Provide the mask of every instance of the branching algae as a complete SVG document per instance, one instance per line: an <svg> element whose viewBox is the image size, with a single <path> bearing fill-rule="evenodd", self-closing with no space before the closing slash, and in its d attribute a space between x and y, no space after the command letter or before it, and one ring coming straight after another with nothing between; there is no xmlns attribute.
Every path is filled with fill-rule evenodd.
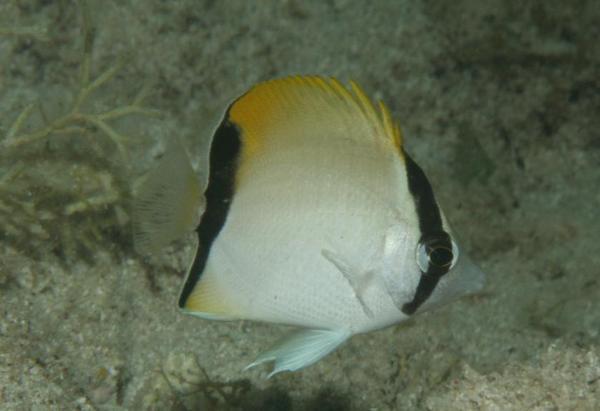
<svg viewBox="0 0 600 411"><path fill-rule="evenodd" d="M129 162L126 144L129 137L119 132L113 125L115 121L134 115L155 116L159 111L144 107L144 101L148 87L142 87L130 103L104 110L92 110L93 94L112 80L123 66L122 62L116 63L94 78L92 74L92 59L95 30L90 17L90 9L86 1L82 0L78 2L81 15L81 39L83 44L77 84L72 101L66 103L67 110L54 118L48 118L42 103L29 103L7 128L0 125L0 239L23 253L38 257L49 248L38 246L52 243L52 252L62 257L89 257L102 243L111 244L124 232L123 227L130 218L122 206L129 196L129 182L126 177ZM39 26L19 28L0 28L0 35L11 40L25 38L29 41L52 41L52 34ZM37 111L43 122L41 127L33 127L32 115ZM104 136L113 146L104 144L97 136ZM117 161L111 151L117 149Z"/></svg>

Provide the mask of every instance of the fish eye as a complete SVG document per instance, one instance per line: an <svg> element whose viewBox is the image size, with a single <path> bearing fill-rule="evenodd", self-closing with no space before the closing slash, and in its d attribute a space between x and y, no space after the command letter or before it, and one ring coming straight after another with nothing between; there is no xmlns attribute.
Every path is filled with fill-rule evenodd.
<svg viewBox="0 0 600 411"><path fill-rule="evenodd" d="M440 267L446 267L450 265L453 259L452 250L444 246L434 246L429 252L429 263L435 266Z"/></svg>
<svg viewBox="0 0 600 411"><path fill-rule="evenodd" d="M417 262L419 267L423 273L439 275L443 275L453 268L457 260L459 253L456 243L452 240L448 234L442 232L436 235L430 235L422 238L417 247Z"/></svg>

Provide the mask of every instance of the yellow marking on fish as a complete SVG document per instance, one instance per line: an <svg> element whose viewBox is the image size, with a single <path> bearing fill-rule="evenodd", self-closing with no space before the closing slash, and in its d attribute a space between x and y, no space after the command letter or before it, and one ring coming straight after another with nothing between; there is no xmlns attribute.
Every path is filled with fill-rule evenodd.
<svg viewBox="0 0 600 411"><path fill-rule="evenodd" d="M350 90L341 84L337 79L314 76L296 76L267 81L256 86L232 104L228 119L238 126L242 135L244 158L252 158L265 149L266 139L277 137L274 133L285 131L289 127L302 127L309 131L314 125L314 116L324 112L331 113L332 116L347 116L357 122L366 122L375 130L375 134L391 140L396 148L402 147L402 137L398 126L394 121L388 109L383 103L379 102L379 113L365 93L355 82L350 81Z"/></svg>
<svg viewBox="0 0 600 411"><path fill-rule="evenodd" d="M196 313L202 313L226 317L236 317L236 313L239 312L234 305L229 303L219 290L214 281L211 275L205 272L201 281L199 281L185 303L184 309Z"/></svg>

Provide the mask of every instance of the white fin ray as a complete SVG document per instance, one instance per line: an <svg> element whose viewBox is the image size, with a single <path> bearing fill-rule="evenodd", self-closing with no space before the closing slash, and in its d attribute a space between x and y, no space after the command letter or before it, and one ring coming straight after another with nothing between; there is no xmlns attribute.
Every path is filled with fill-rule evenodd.
<svg viewBox="0 0 600 411"><path fill-rule="evenodd" d="M350 337L351 333L346 330L328 330L310 329L295 332L281 340L268 350L260 354L254 362L247 366L244 370L247 370L261 364L273 361L274 367L268 378L282 371L295 371L315 363L333 351Z"/></svg>
<svg viewBox="0 0 600 411"><path fill-rule="evenodd" d="M133 210L133 230L134 246L137 251L145 254L155 252L194 229L198 223L205 206L205 199L197 176L184 149L179 142L175 141L169 144L165 153L154 170L150 172L134 199Z"/></svg>

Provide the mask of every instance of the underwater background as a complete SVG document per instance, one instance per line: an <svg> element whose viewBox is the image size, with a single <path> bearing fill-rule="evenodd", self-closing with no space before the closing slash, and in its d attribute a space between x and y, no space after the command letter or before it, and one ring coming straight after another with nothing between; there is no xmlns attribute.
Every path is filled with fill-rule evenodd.
<svg viewBox="0 0 600 411"><path fill-rule="evenodd" d="M488 410L600 410L600 126L600 2L591 1L321 1L1 0L0 13L0 410ZM229 102L257 82L290 74L317 74L357 80L370 96L385 100L404 132L406 149L428 174L441 204L465 248L489 276L484 292L376 333L356 336L334 353L307 369L266 379L268 368L241 370L288 329L280 326L245 322L210 322L179 314L175 302L194 249L191 237L148 259L135 254L131 242L131 198L143 175L155 166L169 139L181 139L198 170L205 170L208 141Z"/></svg>

